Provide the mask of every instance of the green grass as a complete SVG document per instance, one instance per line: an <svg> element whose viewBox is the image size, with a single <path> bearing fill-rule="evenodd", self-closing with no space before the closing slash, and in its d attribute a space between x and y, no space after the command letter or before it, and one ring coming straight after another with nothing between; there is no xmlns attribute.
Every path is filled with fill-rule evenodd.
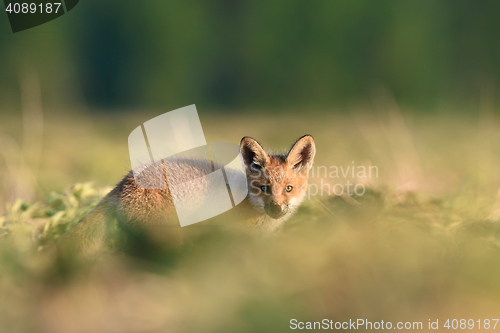
<svg viewBox="0 0 500 333"><path fill-rule="evenodd" d="M463 115L405 116L395 112L365 112L341 116L321 112L309 114L200 114L208 140L237 142L245 135L253 136L269 148L287 148L302 134L309 133L315 136L318 152L315 164L328 166L371 165L379 167L379 177L368 179L324 179L328 184L343 183L347 180L365 183L366 192L362 197L315 196L306 202L280 233L263 239L244 239L219 235L211 235L175 254L174 261L150 263L131 258L118 252L106 255L92 267L66 279L60 279L54 271L55 254L51 246L58 237L85 215L128 169L126 138L129 132L152 115L131 114L111 123L114 117L76 115L70 119L46 115L43 152L31 198L7 200L0 224L0 332L288 332L290 318L301 321L365 319L372 321L422 321L425 329L429 320L439 319L441 328L446 319L497 319L500 308L500 224L496 219L496 197L500 184L500 133L497 122L488 114L476 117ZM20 119L10 119L11 126L3 126L4 133L10 133L16 141L22 142L15 125ZM10 175L4 160L2 178ZM1 196L8 199L12 192L5 188ZM13 183L20 188L27 187L20 180ZM311 182L318 184L322 180L316 177Z"/></svg>

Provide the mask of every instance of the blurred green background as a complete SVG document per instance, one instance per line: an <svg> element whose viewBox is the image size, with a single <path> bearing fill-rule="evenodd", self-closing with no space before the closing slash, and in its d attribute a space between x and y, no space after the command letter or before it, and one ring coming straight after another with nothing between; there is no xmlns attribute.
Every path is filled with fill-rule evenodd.
<svg viewBox="0 0 500 333"><path fill-rule="evenodd" d="M423 123L435 121L435 131L448 129L464 132L463 123L492 126L494 132L500 83L500 2L494 0L470 1L428 0L416 1L251 1L229 0L172 2L162 1L108 1L86 0L79 3L76 9L49 23L15 34L11 33L7 15L0 15L0 130L5 169L0 199L11 201L17 198L31 199L45 195L52 190L62 190L69 184L91 180L112 186L129 167L126 137L139 124L162 113L196 103L209 140L238 142L243 135L252 135L277 147L286 145L301 134L331 135L316 126L322 123L348 130L349 136L362 146L369 144L366 132L353 118L370 119L365 116L396 111ZM341 136L335 134L319 148L335 150ZM361 155L357 159L373 161L376 156L363 155L359 147L351 150ZM297 125L286 129L282 123L285 118ZM328 163L342 163L340 159L330 160L319 154ZM465 127L470 132L479 127ZM266 133L255 130L267 127Z"/></svg>
<svg viewBox="0 0 500 333"><path fill-rule="evenodd" d="M107 1L87 0L79 3L77 10L44 25L16 34L11 34L6 15L0 15L0 87L2 104L18 105L19 73L27 66L39 72L48 108L63 108L69 105L86 105L93 109L106 110L148 106L171 109L194 103L200 107L232 110L252 107L293 108L306 107L331 108L367 102L374 87L383 86L392 91L398 101L420 111L431 111L444 106L462 109L477 100L482 91L493 89L497 96L500 73L500 24L498 19L500 3L494 0L468 1L435 0L407 1L390 0L330 1L252 1L230 0L172 2L168 1Z"/></svg>

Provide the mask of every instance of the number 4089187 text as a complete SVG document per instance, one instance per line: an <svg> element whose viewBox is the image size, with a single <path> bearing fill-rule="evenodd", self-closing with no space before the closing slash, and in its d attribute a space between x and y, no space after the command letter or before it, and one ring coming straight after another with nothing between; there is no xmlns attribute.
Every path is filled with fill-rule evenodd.
<svg viewBox="0 0 500 333"><path fill-rule="evenodd" d="M38 4L34 3L9 3L6 8L6 12L18 14L20 13L27 14L32 13L30 14L39 13L48 13L46 14L57 13L60 9L62 3L42 3Z"/></svg>

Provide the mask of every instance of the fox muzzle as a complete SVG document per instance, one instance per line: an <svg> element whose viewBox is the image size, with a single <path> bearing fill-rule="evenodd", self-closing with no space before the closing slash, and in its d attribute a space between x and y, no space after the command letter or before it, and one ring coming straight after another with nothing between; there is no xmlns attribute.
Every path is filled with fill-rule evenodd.
<svg viewBox="0 0 500 333"><path fill-rule="evenodd" d="M283 217L288 211L288 209L287 205L281 205L274 203L269 203L265 204L265 210L268 215L273 218L276 219Z"/></svg>

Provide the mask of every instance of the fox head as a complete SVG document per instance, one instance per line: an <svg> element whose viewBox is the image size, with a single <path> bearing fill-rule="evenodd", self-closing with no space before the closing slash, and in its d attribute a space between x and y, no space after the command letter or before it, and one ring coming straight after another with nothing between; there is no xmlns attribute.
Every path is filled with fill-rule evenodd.
<svg viewBox="0 0 500 333"><path fill-rule="evenodd" d="M246 169L249 191L249 199L255 209L262 210L269 216L274 219L281 219L291 215L298 207L306 195L308 182L308 172L312 166L316 150L313 137L309 135L305 135L296 141L287 154L281 154L267 153L261 145L255 139L248 137L244 137L241 141L240 146L240 150Z"/></svg>

